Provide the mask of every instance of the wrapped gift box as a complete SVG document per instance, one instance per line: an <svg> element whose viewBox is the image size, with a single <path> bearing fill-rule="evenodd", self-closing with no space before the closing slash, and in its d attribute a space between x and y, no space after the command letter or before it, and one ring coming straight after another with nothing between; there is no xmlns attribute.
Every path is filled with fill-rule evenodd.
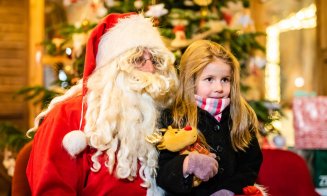
<svg viewBox="0 0 327 196"><path fill-rule="evenodd" d="M327 149L327 97L320 96L316 97L298 97L294 98L293 103L294 128L295 132L295 147L299 149Z"/></svg>

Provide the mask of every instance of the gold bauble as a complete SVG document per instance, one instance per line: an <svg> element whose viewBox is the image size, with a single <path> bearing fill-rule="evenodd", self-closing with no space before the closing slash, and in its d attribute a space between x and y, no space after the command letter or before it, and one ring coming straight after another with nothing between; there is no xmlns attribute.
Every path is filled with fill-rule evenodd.
<svg viewBox="0 0 327 196"><path fill-rule="evenodd" d="M195 3L200 6L207 6L212 3L212 0L194 0Z"/></svg>

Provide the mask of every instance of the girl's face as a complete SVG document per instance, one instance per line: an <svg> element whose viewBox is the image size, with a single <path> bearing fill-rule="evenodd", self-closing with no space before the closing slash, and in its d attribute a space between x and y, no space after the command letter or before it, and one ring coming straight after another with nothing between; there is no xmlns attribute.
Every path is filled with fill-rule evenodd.
<svg viewBox="0 0 327 196"><path fill-rule="evenodd" d="M231 70L230 65L226 64L223 60L218 59L213 62L208 64L203 70L203 71L198 77L196 81L196 89L195 93L200 96L204 98L225 98L229 97L230 93L231 85Z"/></svg>

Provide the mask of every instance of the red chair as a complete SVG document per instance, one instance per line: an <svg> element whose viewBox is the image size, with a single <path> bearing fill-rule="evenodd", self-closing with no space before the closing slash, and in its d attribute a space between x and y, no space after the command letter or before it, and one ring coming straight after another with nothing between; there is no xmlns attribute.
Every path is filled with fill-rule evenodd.
<svg viewBox="0 0 327 196"><path fill-rule="evenodd" d="M12 196L29 196L31 195L31 191L28 182L26 174L26 169L30 154L32 147L32 141L28 142L30 143L25 144L21 150L19 152L16 158L16 162L12 182Z"/></svg>
<svg viewBox="0 0 327 196"><path fill-rule="evenodd" d="M305 160L301 157L293 152L285 150L275 149L262 149L263 157L263 162L261 166L257 181L257 183L262 185L267 188L268 195L273 196L320 196L315 190L314 184Z"/></svg>

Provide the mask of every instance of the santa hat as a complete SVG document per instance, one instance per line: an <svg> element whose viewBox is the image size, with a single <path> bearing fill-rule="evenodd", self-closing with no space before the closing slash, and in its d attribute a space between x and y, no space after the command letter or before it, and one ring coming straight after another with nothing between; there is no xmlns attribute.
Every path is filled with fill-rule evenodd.
<svg viewBox="0 0 327 196"><path fill-rule="evenodd" d="M149 18L145 18L143 15L134 13L128 13L122 14L112 13L107 16L95 27L90 36L86 49L86 54L83 79L85 85L88 77L94 70L98 69L128 50L139 46L153 48L160 48L167 50L156 27L153 27L153 23ZM85 87L84 87L83 93L87 92Z"/></svg>
<svg viewBox="0 0 327 196"><path fill-rule="evenodd" d="M153 25L152 21L140 14L132 13L121 14L113 13L106 16L93 30L89 38L86 48L86 54L84 67L83 84L83 95L85 95L87 91L87 79L93 72L103 66L128 50L136 47L159 48L163 50L168 50L165 46L157 29ZM66 134L63 139L63 145L69 154L73 157L81 152L86 148L87 144L85 133L81 130L75 130Z"/></svg>

